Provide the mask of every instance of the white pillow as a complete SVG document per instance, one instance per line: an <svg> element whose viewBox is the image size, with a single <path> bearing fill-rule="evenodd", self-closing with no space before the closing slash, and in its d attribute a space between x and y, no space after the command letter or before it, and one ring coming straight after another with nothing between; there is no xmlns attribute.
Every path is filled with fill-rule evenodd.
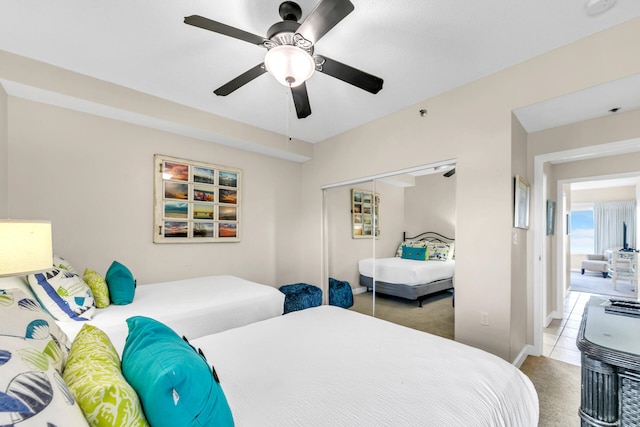
<svg viewBox="0 0 640 427"><path fill-rule="evenodd" d="M53 268L42 273L30 274L28 278L30 287L42 306L57 320L63 321L72 320L83 321L91 319L95 312L95 304L92 292L89 287L66 261L58 257L54 257Z"/></svg>
<svg viewBox="0 0 640 427"><path fill-rule="evenodd" d="M34 297L33 292L30 287L26 276L13 276L9 277L4 277L0 278L0 289L8 289L17 288L23 290L28 296Z"/></svg>
<svg viewBox="0 0 640 427"><path fill-rule="evenodd" d="M448 243L444 243L430 242L428 246L428 260L437 260L444 261L451 260L453 256L453 245Z"/></svg>
<svg viewBox="0 0 640 427"><path fill-rule="evenodd" d="M76 401L60 375L52 366L42 362L47 358L38 357L37 350L29 346L29 341L18 337L0 336L0 388L3 394L3 409L0 413L0 425L33 426L84 426L88 425Z"/></svg>
<svg viewBox="0 0 640 427"><path fill-rule="evenodd" d="M60 373L62 373L70 351L71 342L65 333L60 328L55 321L40 305L32 295L28 295L19 288L0 290L0 318L4 320L0 324L0 337L16 337L22 339L38 352L40 356L47 356L40 363L47 362Z"/></svg>

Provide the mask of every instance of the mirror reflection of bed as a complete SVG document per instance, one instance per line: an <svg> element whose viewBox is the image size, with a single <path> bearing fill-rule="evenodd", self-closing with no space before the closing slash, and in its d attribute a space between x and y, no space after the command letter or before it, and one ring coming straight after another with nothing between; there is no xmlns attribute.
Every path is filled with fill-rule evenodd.
<svg viewBox="0 0 640 427"><path fill-rule="evenodd" d="M349 282L354 292L354 304L350 309L409 327L453 339L454 335L454 309L453 276L446 277L449 273L439 272L435 279L427 282L416 282L417 288L402 286L395 290L389 288L389 283L369 275L369 280L362 283L358 264L365 259L372 265L387 262L406 262L398 251L404 237L414 237L425 231L434 231L442 237L433 234L429 236L451 243L455 237L455 173L444 174L454 168L453 164L449 168L434 170L433 165L427 165L421 170L414 170L412 174L403 174L325 189L325 214L327 249L327 270L329 277ZM380 195L379 222L380 237L376 238L352 238L351 189L373 192ZM451 269L456 262L452 259L438 261L425 259L422 263L441 263L440 270ZM376 284L376 292L367 289L367 284L371 287ZM431 286L425 284L436 280Z"/></svg>
<svg viewBox="0 0 640 427"><path fill-rule="evenodd" d="M423 302L432 295L444 291L452 292L454 287L455 265L454 251L455 247L455 240L436 232L428 231L413 236L404 233L402 241L394 255L386 258L366 258L358 261L359 279L359 284L371 292L375 291L380 294L417 301L418 307L422 307Z"/></svg>

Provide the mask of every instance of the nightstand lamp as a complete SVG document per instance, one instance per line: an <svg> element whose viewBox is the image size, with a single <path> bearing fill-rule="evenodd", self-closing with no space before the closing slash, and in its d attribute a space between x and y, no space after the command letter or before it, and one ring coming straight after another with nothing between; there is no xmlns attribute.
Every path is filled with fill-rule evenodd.
<svg viewBox="0 0 640 427"><path fill-rule="evenodd" d="M9 276L25 275L46 270L52 267L52 244L51 221L21 220L0 220L0 277Z"/></svg>

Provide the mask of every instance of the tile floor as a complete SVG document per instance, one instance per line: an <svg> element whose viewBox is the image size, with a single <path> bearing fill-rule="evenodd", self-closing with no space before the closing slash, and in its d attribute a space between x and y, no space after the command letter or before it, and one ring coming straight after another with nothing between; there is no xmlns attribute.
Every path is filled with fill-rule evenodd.
<svg viewBox="0 0 640 427"><path fill-rule="evenodd" d="M580 353L576 345L576 340L585 305L593 294L581 292L570 291L565 299L564 308L564 314L562 319L554 319L543 331L543 355L558 360L568 363L580 366L581 362Z"/></svg>

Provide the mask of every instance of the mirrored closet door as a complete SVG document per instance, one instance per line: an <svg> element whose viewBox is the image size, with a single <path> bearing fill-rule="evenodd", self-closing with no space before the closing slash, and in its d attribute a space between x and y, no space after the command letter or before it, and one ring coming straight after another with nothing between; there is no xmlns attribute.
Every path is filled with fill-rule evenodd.
<svg viewBox="0 0 640 427"><path fill-rule="evenodd" d="M423 308L416 298L415 290L406 286L394 286L395 282L410 281L412 272L400 272L401 277L385 277L395 268L393 263L403 263L406 258L423 256L423 262L414 264L427 264L427 250L407 251L403 257L401 245L404 236L413 237L425 231L434 231L451 240L455 239L455 182L454 163L445 168L429 165L399 174L389 174L369 180L332 187L325 190L325 211L327 276L340 280L349 281L355 292L353 310L422 330L433 326L442 331L434 330L429 331L453 339L453 294L446 282L434 287L433 295L424 296ZM441 257L447 257L444 246L439 248ZM451 259L455 244L451 244ZM436 266L444 267L444 263Z"/></svg>

